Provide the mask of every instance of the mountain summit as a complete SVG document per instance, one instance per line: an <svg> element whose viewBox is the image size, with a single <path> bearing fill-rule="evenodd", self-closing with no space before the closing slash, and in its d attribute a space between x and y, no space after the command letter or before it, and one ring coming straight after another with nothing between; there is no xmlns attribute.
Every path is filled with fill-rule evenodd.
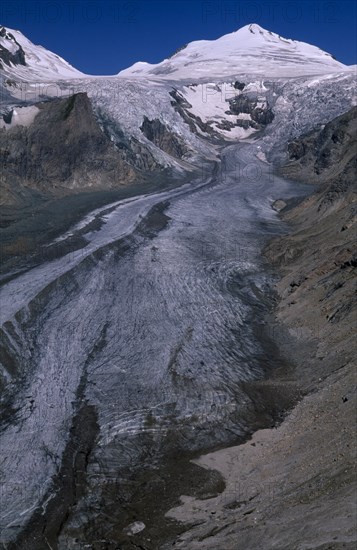
<svg viewBox="0 0 357 550"><path fill-rule="evenodd" d="M143 62L136 63L131 67L120 72L118 76L157 77L172 80L179 79L224 77L236 74L247 74L277 77L288 77L329 73L346 69L345 65L335 60L331 55L316 47L306 43L284 38L255 24L249 24L232 33L223 36L215 40L203 40L191 42L169 58L157 64L151 64Z"/></svg>
<svg viewBox="0 0 357 550"><path fill-rule="evenodd" d="M0 25L0 70L8 76L23 79L55 80L73 78L79 78L85 75L73 67L62 58L56 54L39 45L34 44L19 31L10 29Z"/></svg>

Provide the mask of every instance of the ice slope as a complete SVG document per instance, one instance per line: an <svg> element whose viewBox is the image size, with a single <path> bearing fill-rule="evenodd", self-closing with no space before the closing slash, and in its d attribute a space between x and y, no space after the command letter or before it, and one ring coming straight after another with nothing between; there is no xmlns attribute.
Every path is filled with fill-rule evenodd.
<svg viewBox="0 0 357 550"><path fill-rule="evenodd" d="M292 77L328 73L343 70L347 67L333 58L330 54L316 47L306 43L284 38L279 35L264 29L256 24L249 24L234 32L223 36L216 40L202 40L192 42L171 57L157 64L152 64L140 62L120 72L118 76L154 77L172 80L192 79L196 81L204 78L225 77L244 73L269 77Z"/></svg>
<svg viewBox="0 0 357 550"><path fill-rule="evenodd" d="M326 75L301 77L294 79L284 79L244 78L245 87L242 92L233 88L230 81L222 82L217 81L193 86L187 86L179 82L170 83L166 81L150 83L140 79L120 79L86 80L75 84L76 91L83 90L87 92L98 112L106 113L113 122L113 141L115 141L115 125L123 131L125 135L132 135L151 149L160 163L165 164L171 160L151 144L139 130L145 115L151 120L157 118L177 135L184 140L191 150L187 160L195 159L196 155L212 156L212 134L207 133L210 128L218 137L234 142L254 139L258 132L234 126L230 131L218 126L242 117L250 120L250 115L244 113L234 116L228 111L230 99L234 97L251 97L256 99L258 105L268 104L276 116L260 135L265 153L274 150L285 151L288 140L338 116L356 104L356 76L354 71L344 71ZM174 88L187 102L183 108L184 112L199 118L206 126L207 132L203 131L198 127L193 131L171 103L172 98L170 93ZM66 89L61 88L62 93L68 93Z"/></svg>
<svg viewBox="0 0 357 550"><path fill-rule="evenodd" d="M25 61L25 65L11 61L9 65L3 62L2 72L6 75L14 78L34 80L51 80L79 78L85 75L73 67L62 58L56 54L39 45L35 45L18 30L14 30L0 26L0 62L2 48L14 55L22 49L24 53Z"/></svg>

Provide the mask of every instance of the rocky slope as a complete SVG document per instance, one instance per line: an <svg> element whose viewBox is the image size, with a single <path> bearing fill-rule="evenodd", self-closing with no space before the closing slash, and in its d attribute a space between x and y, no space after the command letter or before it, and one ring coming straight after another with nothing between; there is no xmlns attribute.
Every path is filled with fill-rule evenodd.
<svg viewBox="0 0 357 550"><path fill-rule="evenodd" d="M283 208L283 216L292 226L291 234L271 242L266 251L268 257L283 273L278 285L277 321L271 321L269 332L295 368L287 371L273 373L273 377L265 382L266 391L287 390L296 384L303 397L278 428L257 431L245 445L221 450L202 457L196 463L206 469L217 469L227 484L222 494L211 499L201 500L191 497L182 497L182 505L168 512L168 517L192 527L175 541L175 548L196 549L235 549L239 547L249 550L257 548L298 550L305 549L333 550L355 548L357 537L355 519L356 480L354 466L356 456L355 427L356 382L355 377L356 344L354 331L357 309L354 284L356 279L356 191L355 180L357 163L356 134L357 108L326 124L323 129L294 140L287 148L291 159L280 171L305 181L320 182L320 188L295 208Z"/></svg>
<svg viewBox="0 0 357 550"><path fill-rule="evenodd" d="M340 354L349 353L353 346L351 329L356 312L353 288L353 280L357 263L356 229L357 213L356 197L357 150L357 107L328 123L323 130L315 132L289 143L288 152L292 160L279 171L300 180L320 183L317 191L299 205L284 214L284 218L292 224L295 229L291 235L271 245L268 251L270 256L276 264L280 265L286 274L280 283L279 290L283 299L282 307L286 306L284 316L288 320L304 319L304 324L312 323L311 332L317 336L331 349L336 345L336 352ZM312 300L316 300L316 308L311 308Z"/></svg>
<svg viewBox="0 0 357 550"><path fill-rule="evenodd" d="M280 168L280 173L285 176L300 181L307 181L317 184L323 184L322 190L325 194L327 185L334 184L337 192L338 182L341 189L350 187L355 172L357 133L356 108L353 108L325 125L321 129L312 131L304 136L289 142L287 150L289 157L289 162Z"/></svg>
<svg viewBox="0 0 357 550"><path fill-rule="evenodd" d="M188 150L184 142L172 133L170 131L159 119L150 120L144 115L143 125L140 128L144 135L159 148L170 155L175 158L181 159Z"/></svg>

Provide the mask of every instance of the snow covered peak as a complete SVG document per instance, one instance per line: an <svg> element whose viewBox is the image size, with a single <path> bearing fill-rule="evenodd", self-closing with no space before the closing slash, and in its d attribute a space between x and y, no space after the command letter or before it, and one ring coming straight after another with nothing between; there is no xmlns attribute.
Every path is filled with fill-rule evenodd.
<svg viewBox="0 0 357 550"><path fill-rule="evenodd" d="M81 78L85 75L73 67L62 58L39 45L35 45L29 40L19 31L0 26L0 69L6 76L26 80L56 80L74 78Z"/></svg>
<svg viewBox="0 0 357 550"><path fill-rule="evenodd" d="M266 35L275 36L280 36L275 33L266 29L255 23L251 23L244 26L240 28L232 33L230 34L240 34L242 35L248 33L253 35L266 37ZM224 36L228 36L230 35L226 35Z"/></svg>
<svg viewBox="0 0 357 550"><path fill-rule="evenodd" d="M344 71L349 68L336 60L330 55L317 47L291 39L287 39L256 24L252 23L214 40L201 40L192 42L179 49L169 58L157 64L153 64L141 61L119 73L119 77L148 78L152 80L181 81L186 83L195 82L209 82L237 77L244 75L264 77L293 77L328 74ZM35 45L19 31L0 26L0 72L9 78L31 81L53 81L87 77L62 58L39 45Z"/></svg>
<svg viewBox="0 0 357 550"><path fill-rule="evenodd" d="M148 77L169 80L209 80L242 74L257 75L268 77L290 77L330 73L344 71L347 67L319 48L302 42L284 38L277 34L264 29L257 24L252 23L221 37L216 40L203 40L191 42L172 56L158 64L136 63L131 67L120 72L118 76L133 77Z"/></svg>
<svg viewBox="0 0 357 550"><path fill-rule="evenodd" d="M221 37L222 38L228 37L233 35L241 37L248 37L253 34L255 38L260 38L265 36L269 34L269 35L273 35L274 33L263 28L257 24L255 23L251 23L240 28L233 32L228 34Z"/></svg>

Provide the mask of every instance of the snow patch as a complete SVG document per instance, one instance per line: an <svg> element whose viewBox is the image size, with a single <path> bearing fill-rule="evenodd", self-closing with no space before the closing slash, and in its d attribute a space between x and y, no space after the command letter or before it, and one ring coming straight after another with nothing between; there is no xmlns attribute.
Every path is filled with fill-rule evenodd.
<svg viewBox="0 0 357 550"><path fill-rule="evenodd" d="M36 116L40 110L37 106L29 106L27 107L18 107L12 111L11 123L6 123L2 117L0 120L0 128L10 129L16 126L29 126L34 120Z"/></svg>

